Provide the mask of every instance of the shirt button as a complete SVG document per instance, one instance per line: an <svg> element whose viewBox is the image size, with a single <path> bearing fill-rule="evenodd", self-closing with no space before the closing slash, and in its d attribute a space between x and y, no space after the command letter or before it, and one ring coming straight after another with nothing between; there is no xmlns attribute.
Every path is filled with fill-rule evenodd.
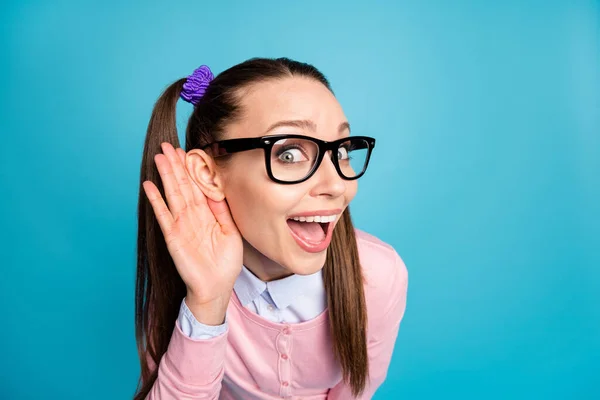
<svg viewBox="0 0 600 400"><path fill-rule="evenodd" d="M275 308L271 305L269 305L267 306L268 310L273 311L274 309Z"/></svg>
<svg viewBox="0 0 600 400"><path fill-rule="evenodd" d="M290 384L286 381L285 381L281 384L286 387Z"/></svg>
<svg viewBox="0 0 600 400"><path fill-rule="evenodd" d="M288 355L287 354L283 354L281 357L286 360L288 359Z"/></svg>

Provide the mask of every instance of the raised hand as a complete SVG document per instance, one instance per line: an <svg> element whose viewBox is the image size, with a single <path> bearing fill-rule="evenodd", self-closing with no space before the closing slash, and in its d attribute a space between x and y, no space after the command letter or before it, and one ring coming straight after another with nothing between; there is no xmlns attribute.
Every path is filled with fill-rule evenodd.
<svg viewBox="0 0 600 400"><path fill-rule="evenodd" d="M167 206L155 184L150 181L143 181L143 188L150 202L164 236L168 250L181 277L187 288L186 302L198 320L204 323L215 325L222 323L235 281L242 269L243 251L241 235L233 220L228 206L225 200L216 202L205 196L198 186L190 177L185 166L186 153L182 148L174 149L170 143L161 143L163 154L157 154L154 159L162 180L168 204Z"/></svg>

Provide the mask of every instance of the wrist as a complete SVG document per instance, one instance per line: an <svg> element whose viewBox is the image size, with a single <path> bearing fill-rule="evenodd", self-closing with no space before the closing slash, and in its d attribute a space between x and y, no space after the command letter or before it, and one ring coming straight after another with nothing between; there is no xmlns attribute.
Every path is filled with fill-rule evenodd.
<svg viewBox="0 0 600 400"><path fill-rule="evenodd" d="M208 302L198 302L192 294L189 293L184 300L189 310L190 310L197 321L205 325L214 326L222 325L225 321L225 317L229 299L218 299Z"/></svg>

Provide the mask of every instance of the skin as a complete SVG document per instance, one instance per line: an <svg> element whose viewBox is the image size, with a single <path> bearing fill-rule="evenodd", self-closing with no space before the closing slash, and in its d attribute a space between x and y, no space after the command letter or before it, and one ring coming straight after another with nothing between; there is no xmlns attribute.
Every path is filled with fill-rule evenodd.
<svg viewBox="0 0 600 400"><path fill-rule="evenodd" d="M270 180L265 169L263 149L256 149L234 154L228 162L219 165L202 150L195 149L188 152L185 159L185 165L189 175L207 197L214 201L226 199L234 221L243 239L243 264L260 279L266 282L283 278L293 274L306 275L316 273L324 266L327 250L317 253L309 253L300 248L291 235L286 221L289 216L303 212L321 210L345 209L357 193L357 180L347 181L338 175L328 152L314 175L305 182L292 185L281 185ZM349 128L339 129L347 120L337 99L324 85L312 79L303 77L288 77L255 84L241 92L243 115L238 121L229 124L225 129L224 139L262 136L268 134L296 133L330 141L350 135ZM307 120L314 122L315 130L306 127L280 126L268 131L269 127L278 121ZM338 224L339 218L332 224Z"/></svg>

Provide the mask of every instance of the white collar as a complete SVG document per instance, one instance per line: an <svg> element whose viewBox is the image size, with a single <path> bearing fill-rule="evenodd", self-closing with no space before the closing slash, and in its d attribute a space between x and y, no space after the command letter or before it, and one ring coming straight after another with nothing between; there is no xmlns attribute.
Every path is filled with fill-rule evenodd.
<svg viewBox="0 0 600 400"><path fill-rule="evenodd" d="M303 294L308 295L322 293L324 289L322 274L322 269L311 275L300 275L296 274L280 279L268 282L264 282L257 277L244 265L242 270L234 284L234 290L242 305L245 306L257 298L267 289L275 304L279 309L283 309L289 306L299 296Z"/></svg>

